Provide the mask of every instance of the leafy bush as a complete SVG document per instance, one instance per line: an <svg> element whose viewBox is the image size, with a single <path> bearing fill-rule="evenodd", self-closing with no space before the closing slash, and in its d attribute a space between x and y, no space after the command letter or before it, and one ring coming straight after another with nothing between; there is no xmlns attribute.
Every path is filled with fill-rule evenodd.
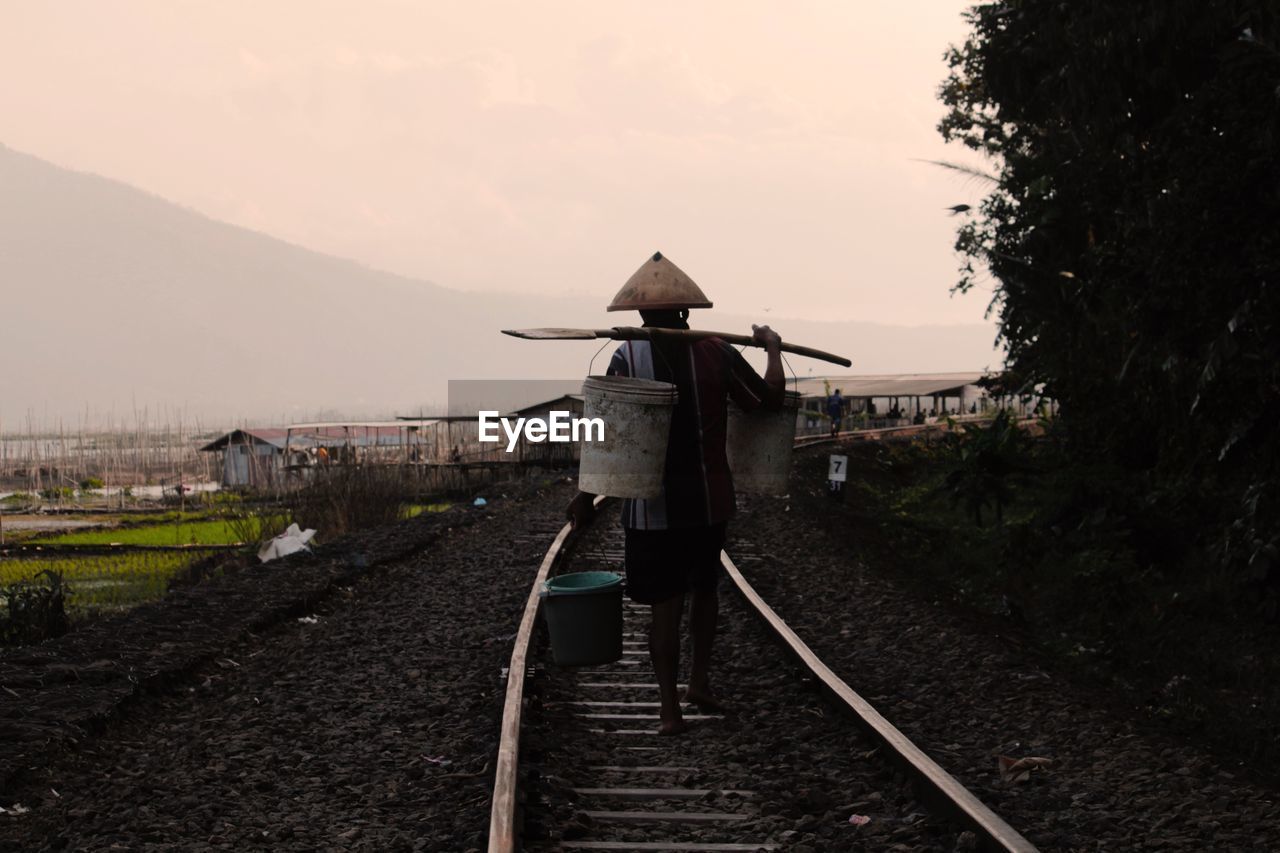
<svg viewBox="0 0 1280 853"><path fill-rule="evenodd" d="M44 584L31 581L14 583L0 589L0 597L4 603L4 608L0 612L0 644L17 645L36 643L65 634L68 629L68 623L65 606L66 590L60 573L46 570L37 574L36 579L44 579Z"/></svg>
<svg viewBox="0 0 1280 853"><path fill-rule="evenodd" d="M78 483L81 490L100 489L105 488L105 483L101 478L95 477L88 477Z"/></svg>
<svg viewBox="0 0 1280 853"><path fill-rule="evenodd" d="M282 533L291 522L291 516L289 512L273 508L265 511L243 508L227 514L224 519L227 527L237 541L249 545L257 545Z"/></svg>
<svg viewBox="0 0 1280 853"><path fill-rule="evenodd" d="M1028 469L1023 451L1024 435L1006 409L1002 409L986 429L971 423L961 433L953 429L944 436L944 446L950 451L949 470L944 484L953 505L963 504L967 513L978 526L983 526L983 510L992 506L998 524L1003 524L1005 507L1012 499L1014 481Z"/></svg>
<svg viewBox="0 0 1280 853"><path fill-rule="evenodd" d="M61 486L59 487L51 487L40 490L39 494L44 500L51 501L70 501L75 499L75 489L68 486Z"/></svg>

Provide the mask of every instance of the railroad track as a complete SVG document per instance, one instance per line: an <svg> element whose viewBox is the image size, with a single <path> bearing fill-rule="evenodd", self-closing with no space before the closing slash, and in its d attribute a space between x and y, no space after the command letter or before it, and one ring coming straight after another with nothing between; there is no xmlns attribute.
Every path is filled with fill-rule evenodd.
<svg viewBox="0 0 1280 853"><path fill-rule="evenodd" d="M678 738L657 737L657 694L647 653L647 608L625 602L623 659L608 666L570 669L551 666L537 619L542 581L561 572L622 568L622 532L609 513L600 513L588 531L561 529L543 559L517 634L509 672L491 815L489 850L621 850L744 851L787 849L798 834L790 825L831 834L834 814L846 815L829 849L904 844L910 849L967 847L1004 851L1035 851L1034 847L918 748L825 665L753 590L726 551L721 561L738 596L722 596L722 626L713 668L733 680L728 695L742 704L742 713L721 718L685 708L692 730ZM848 822L860 819L859 810L879 812L866 838ZM729 543L743 564L757 559L749 543ZM836 440L820 436L797 446L819 445Z"/></svg>

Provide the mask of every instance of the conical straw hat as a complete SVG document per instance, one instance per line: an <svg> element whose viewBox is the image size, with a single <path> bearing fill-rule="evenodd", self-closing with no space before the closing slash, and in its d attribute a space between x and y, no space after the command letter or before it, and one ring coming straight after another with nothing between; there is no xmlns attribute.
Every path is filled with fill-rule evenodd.
<svg viewBox="0 0 1280 853"><path fill-rule="evenodd" d="M692 279L658 251L640 267L625 283L608 307L607 311L636 310L667 310L693 308L711 308L712 304Z"/></svg>

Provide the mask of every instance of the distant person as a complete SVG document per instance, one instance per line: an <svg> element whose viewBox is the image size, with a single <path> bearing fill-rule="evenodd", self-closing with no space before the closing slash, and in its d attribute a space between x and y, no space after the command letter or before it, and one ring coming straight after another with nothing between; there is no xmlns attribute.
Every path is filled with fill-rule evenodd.
<svg viewBox="0 0 1280 853"><path fill-rule="evenodd" d="M827 412L830 418L831 427L830 433L833 438L840 430L844 406L844 401L840 389L836 389L827 399Z"/></svg>
<svg viewBox="0 0 1280 853"><path fill-rule="evenodd" d="M455 444L450 453L450 463L460 463L462 459L459 446Z"/></svg>
<svg viewBox="0 0 1280 853"><path fill-rule="evenodd" d="M913 419L913 424L918 425L923 425L925 422L925 418L924 414L922 410L917 410Z"/></svg>

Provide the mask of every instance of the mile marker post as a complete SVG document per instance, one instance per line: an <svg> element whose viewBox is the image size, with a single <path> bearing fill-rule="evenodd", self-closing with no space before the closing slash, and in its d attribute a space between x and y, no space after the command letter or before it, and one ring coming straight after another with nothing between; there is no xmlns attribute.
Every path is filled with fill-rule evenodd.
<svg viewBox="0 0 1280 853"><path fill-rule="evenodd" d="M828 495L832 500L843 501L844 487L847 478L848 456L832 454L829 458L828 479Z"/></svg>

